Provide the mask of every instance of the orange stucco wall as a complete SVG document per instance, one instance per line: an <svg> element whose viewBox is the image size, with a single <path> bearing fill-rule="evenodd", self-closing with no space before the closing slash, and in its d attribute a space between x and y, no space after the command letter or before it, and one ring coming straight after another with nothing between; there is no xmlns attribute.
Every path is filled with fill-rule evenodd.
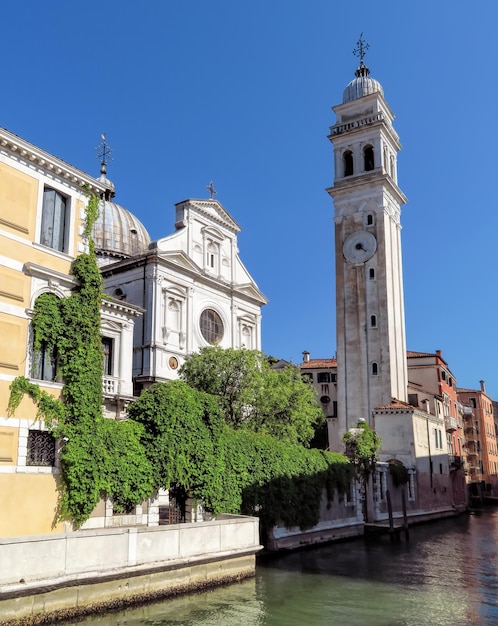
<svg viewBox="0 0 498 626"><path fill-rule="evenodd" d="M57 507L58 495L56 484L56 478L50 474L10 474L0 474L0 508L2 512L0 516L0 537L5 537L33 535L64 531L63 525L59 523L54 525Z"/></svg>

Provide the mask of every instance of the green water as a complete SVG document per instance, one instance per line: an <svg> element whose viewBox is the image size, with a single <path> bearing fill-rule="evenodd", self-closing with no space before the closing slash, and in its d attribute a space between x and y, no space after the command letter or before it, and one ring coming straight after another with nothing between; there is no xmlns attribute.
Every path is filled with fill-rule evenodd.
<svg viewBox="0 0 498 626"><path fill-rule="evenodd" d="M79 621L65 622L65 626L72 624L147 626L254 626L258 625L297 626L345 625L350 626L423 626L498 625L498 510L479 515L463 516L410 529L410 542L391 543L387 537L367 542L359 540L309 549L258 561L256 578L225 587L99 616L88 617Z"/></svg>

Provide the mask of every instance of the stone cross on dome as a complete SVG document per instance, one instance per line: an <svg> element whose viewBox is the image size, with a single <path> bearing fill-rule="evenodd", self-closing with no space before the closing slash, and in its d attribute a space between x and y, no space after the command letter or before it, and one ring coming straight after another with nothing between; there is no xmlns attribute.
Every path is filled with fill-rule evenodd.
<svg viewBox="0 0 498 626"><path fill-rule="evenodd" d="M363 37L363 33L361 33L360 36L359 40L357 42L357 46L358 47L353 50L353 54L358 57L359 57L360 61L360 65L363 65L363 60L366 54L366 51L370 48L369 44L364 41Z"/></svg>
<svg viewBox="0 0 498 626"><path fill-rule="evenodd" d="M106 138L106 134L104 133L100 135L103 141L96 149L97 151L97 157L100 161L101 167L100 171L101 175L106 175L107 171L107 163L112 160L111 153L112 151L107 143Z"/></svg>

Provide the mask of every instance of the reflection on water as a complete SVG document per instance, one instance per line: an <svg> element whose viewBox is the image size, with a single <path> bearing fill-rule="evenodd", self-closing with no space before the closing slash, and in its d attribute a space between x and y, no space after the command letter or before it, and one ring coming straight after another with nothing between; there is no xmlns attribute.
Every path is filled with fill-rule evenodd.
<svg viewBox="0 0 498 626"><path fill-rule="evenodd" d="M65 623L70 624L153 626L254 626L258 625L297 626L345 625L350 626L430 626L498 625L498 511L490 511L478 516L463 516L410 529L410 542L392 543L385 537L368 542L360 540L324 546L262 560L258 566L256 578L229 586L104 615Z"/></svg>

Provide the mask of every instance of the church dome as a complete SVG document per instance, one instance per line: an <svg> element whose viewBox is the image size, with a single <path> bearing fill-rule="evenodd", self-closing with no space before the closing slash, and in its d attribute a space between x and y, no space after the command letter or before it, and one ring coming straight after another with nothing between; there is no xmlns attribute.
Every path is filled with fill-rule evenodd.
<svg viewBox="0 0 498 626"><path fill-rule="evenodd" d="M101 200L99 208L99 216L93 227L93 235L96 253L100 260L101 264L108 263L140 254L147 250L151 241L148 232L139 220L127 210L109 199Z"/></svg>
<svg viewBox="0 0 498 626"><path fill-rule="evenodd" d="M359 67L355 72L355 77L347 86L343 95L343 103L346 103L373 93L380 93L383 97L384 93L381 84L376 80L369 76L370 70L361 62Z"/></svg>

